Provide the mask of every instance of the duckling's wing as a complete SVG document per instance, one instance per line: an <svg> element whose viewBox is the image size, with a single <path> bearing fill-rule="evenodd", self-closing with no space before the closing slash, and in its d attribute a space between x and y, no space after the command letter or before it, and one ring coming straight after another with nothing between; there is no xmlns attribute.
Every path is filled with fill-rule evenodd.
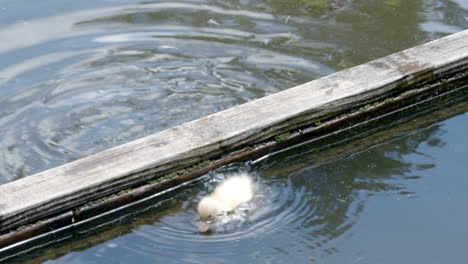
<svg viewBox="0 0 468 264"><path fill-rule="evenodd" d="M241 204L247 202L252 199L253 195L253 185L251 179L245 175L235 176L229 178L222 183L217 187L212 195L214 197L222 204L222 206L225 211L232 211Z"/></svg>

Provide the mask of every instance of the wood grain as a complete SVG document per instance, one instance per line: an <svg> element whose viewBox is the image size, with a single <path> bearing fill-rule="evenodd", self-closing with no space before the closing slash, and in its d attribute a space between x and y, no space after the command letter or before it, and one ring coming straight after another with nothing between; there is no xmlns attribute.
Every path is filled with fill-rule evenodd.
<svg viewBox="0 0 468 264"><path fill-rule="evenodd" d="M461 32L351 68L227 110L168 129L149 136L19 180L5 184L0 186L0 231L65 211L97 198L145 181L151 177L199 162L244 145L257 142L291 129L312 123L319 118L339 113L354 106L363 104L368 101L387 97L428 79L440 78L457 71L468 70L468 29Z"/></svg>

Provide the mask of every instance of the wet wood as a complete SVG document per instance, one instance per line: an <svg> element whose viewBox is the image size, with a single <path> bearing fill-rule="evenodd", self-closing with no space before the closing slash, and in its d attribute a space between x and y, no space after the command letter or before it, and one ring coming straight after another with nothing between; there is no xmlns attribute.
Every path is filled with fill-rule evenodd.
<svg viewBox="0 0 468 264"><path fill-rule="evenodd" d="M146 181L150 178L176 170L216 156L244 145L255 143L286 131L300 127L364 104L401 93L419 83L445 77L455 72L466 71L468 67L468 30L416 47L343 71L277 93L155 134L31 176L0 186L0 231L14 227L69 210L95 199Z"/></svg>
<svg viewBox="0 0 468 264"><path fill-rule="evenodd" d="M23 229L19 230L0 236L0 261L1 263L2 252L5 247L9 246L14 244L31 238L62 227L71 225L73 222L73 212L70 211L54 217L32 225Z"/></svg>

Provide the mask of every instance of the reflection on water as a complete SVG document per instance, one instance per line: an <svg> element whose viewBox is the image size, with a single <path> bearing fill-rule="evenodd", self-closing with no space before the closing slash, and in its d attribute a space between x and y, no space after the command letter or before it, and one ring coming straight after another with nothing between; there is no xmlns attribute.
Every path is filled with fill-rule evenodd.
<svg viewBox="0 0 468 264"><path fill-rule="evenodd" d="M53 0L42 2L41 12L31 13L27 5L20 2L0 4L0 11L9 14L0 19L0 80L0 148L4 150L0 162L0 184L32 174L205 115L267 95L342 69L463 29L467 24L467 14L465 1L404 1L298 0L285 2L275 0L144 2L125 0L120 5L87 1L66 5ZM16 9L16 16L6 10Z"/></svg>
<svg viewBox="0 0 468 264"><path fill-rule="evenodd" d="M293 86L463 29L467 27L467 0L429 0L408 1L400 0L299 0L161 1L141 2L130 0L119 1L119 6L112 2L80 1L64 6L61 0L41 1L43 7L31 13L31 6L20 1L0 3L0 179L0 183L8 182L211 113L237 105ZM236 164L219 170L175 193L175 199L162 198L147 207L118 219L111 225L76 228L72 241L24 257L18 261L24 263L126 263L183 262L200 263L281 262L354 263L458 263L466 251L466 229L460 228L468 219L463 202L466 198L463 158L467 156L465 140L466 114L437 124L441 120L466 112L466 103L460 103L450 115L419 123L403 116L384 133L372 126L356 134L343 134L330 145L310 143L294 150L273 155L254 164ZM253 210L220 226L210 236L197 233L196 204L222 177L240 170L248 171L255 179L258 190ZM4 10L15 10L2 17Z"/></svg>

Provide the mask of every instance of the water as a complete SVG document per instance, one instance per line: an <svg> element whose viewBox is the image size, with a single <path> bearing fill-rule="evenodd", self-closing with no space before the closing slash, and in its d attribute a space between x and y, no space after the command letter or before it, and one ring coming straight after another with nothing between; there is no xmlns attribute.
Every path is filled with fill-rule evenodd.
<svg viewBox="0 0 468 264"><path fill-rule="evenodd" d="M321 0L269 1L181 1L177 2L99 1L43 1L33 8L27 2L5 0L0 5L0 146L2 157L0 161L0 183L12 181L162 130L302 83L466 28L468 13L465 1L370 1L333 0L328 4Z"/></svg>
<svg viewBox="0 0 468 264"><path fill-rule="evenodd" d="M127 1L42 1L33 7L28 1L4 0L0 5L0 184L24 177L199 117L246 102L349 67L465 29L468 24L468 0L367 1L347 0L312 0L276 1L159 1L149 2ZM348 263L462 263L467 247L465 192L467 184L462 162L467 158L464 132L467 124L466 105L461 105L456 113L413 130L396 138L388 137L383 141L369 132L359 140L315 151L317 146L307 146L273 156L254 164L237 164L217 171L162 200L147 208L108 227L78 231L75 239L23 257L20 262L78 263L241 262L279 263L283 262ZM258 190L255 203L249 204L247 210L209 236L196 233L196 202L224 177L239 170L248 171L256 181ZM408 125L394 125L387 128L411 126L411 118Z"/></svg>

